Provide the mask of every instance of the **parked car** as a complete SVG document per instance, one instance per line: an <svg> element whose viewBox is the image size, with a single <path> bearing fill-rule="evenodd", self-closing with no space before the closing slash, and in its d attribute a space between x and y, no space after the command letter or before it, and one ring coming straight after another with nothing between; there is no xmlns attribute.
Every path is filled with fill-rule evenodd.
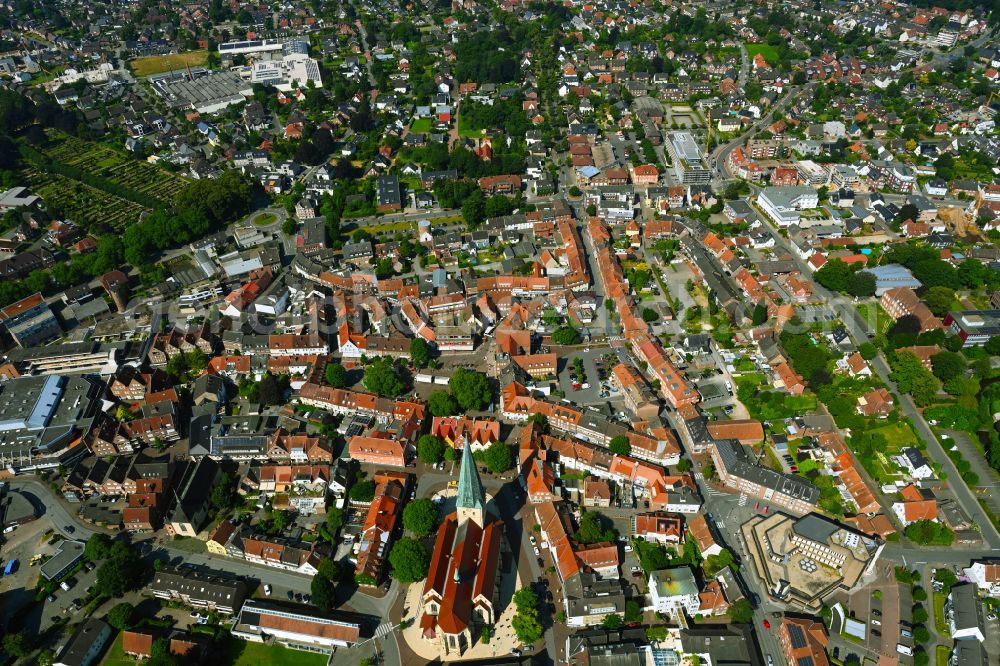
<svg viewBox="0 0 1000 666"><path fill-rule="evenodd" d="M272 593L272 588L270 584L265 584L263 588L264 592L266 596L270 596Z"/></svg>

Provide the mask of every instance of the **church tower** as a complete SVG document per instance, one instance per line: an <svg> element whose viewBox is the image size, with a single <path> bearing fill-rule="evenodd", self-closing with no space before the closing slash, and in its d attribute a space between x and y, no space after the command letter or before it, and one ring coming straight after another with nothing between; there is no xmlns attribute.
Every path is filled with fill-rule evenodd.
<svg viewBox="0 0 1000 666"><path fill-rule="evenodd" d="M457 488L457 500L456 509L458 525L460 529L467 521L472 520L480 526L484 526L485 503L486 505L485 493L471 449L467 441L464 446Z"/></svg>

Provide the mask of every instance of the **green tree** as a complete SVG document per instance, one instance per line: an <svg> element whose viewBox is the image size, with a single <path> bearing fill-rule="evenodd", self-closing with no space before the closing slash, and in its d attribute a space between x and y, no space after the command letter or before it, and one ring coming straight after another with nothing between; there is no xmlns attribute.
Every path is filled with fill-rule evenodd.
<svg viewBox="0 0 1000 666"><path fill-rule="evenodd" d="M676 467L677 471L683 474L688 472L692 468L692 463L687 458L681 458Z"/></svg>
<svg viewBox="0 0 1000 666"><path fill-rule="evenodd" d="M447 391L439 390L431 393L428 399L428 407L432 416L449 416L457 414L460 408L457 400Z"/></svg>
<svg viewBox="0 0 1000 666"><path fill-rule="evenodd" d="M386 358L381 358L366 367L363 382L366 389L381 396L395 397L403 393L405 386L392 362Z"/></svg>
<svg viewBox="0 0 1000 666"><path fill-rule="evenodd" d="M403 524L406 529L419 537L423 537L431 533L437 525L438 517L438 511L432 500L428 498L421 498L410 501L403 510Z"/></svg>
<svg viewBox="0 0 1000 666"><path fill-rule="evenodd" d="M967 365L964 357L958 353L943 350L931 357L931 363L934 376L943 382L947 382L953 378L961 375L965 372Z"/></svg>
<svg viewBox="0 0 1000 666"><path fill-rule="evenodd" d="M469 227L476 228L484 222L486 218L486 200L481 190L477 189L468 196L463 203L461 208L463 217Z"/></svg>
<svg viewBox="0 0 1000 666"><path fill-rule="evenodd" d="M115 541L107 558L97 569L95 588L97 593L112 597L119 597L135 586L141 577L143 566L137 552L128 544L123 541Z"/></svg>
<svg viewBox="0 0 1000 666"><path fill-rule="evenodd" d="M659 314L654 310L650 308L642 308L641 314L643 321L649 323L657 321L659 318Z"/></svg>
<svg viewBox="0 0 1000 666"><path fill-rule="evenodd" d="M327 557L322 558L317 566L317 570L318 574L324 577L334 584L340 579L341 573L340 565L335 561Z"/></svg>
<svg viewBox="0 0 1000 666"><path fill-rule="evenodd" d="M562 327L554 331L551 336L552 342L558 345L575 345L580 343L581 339L579 334L576 329L566 326L567 327Z"/></svg>
<svg viewBox="0 0 1000 666"><path fill-rule="evenodd" d="M449 387L459 406L466 411L479 411L484 409L492 402L493 392L486 374L460 368L454 372L449 380Z"/></svg>
<svg viewBox="0 0 1000 666"><path fill-rule="evenodd" d="M873 273L866 271L859 271L849 274L846 281L846 289L847 293L853 296L861 298L866 298L874 295L876 287L876 279Z"/></svg>
<svg viewBox="0 0 1000 666"><path fill-rule="evenodd" d="M937 379L926 369L916 355L912 351L905 350L897 352L891 369L890 378L895 381L900 391L911 395L918 406L925 406L933 402L937 393L939 386Z"/></svg>
<svg viewBox="0 0 1000 666"><path fill-rule="evenodd" d="M327 383L334 388L345 388L348 384L348 373L345 367L339 363L329 363L325 369L325 378Z"/></svg>
<svg viewBox="0 0 1000 666"><path fill-rule="evenodd" d="M230 472L226 472L212 490L210 497L211 504L217 509L227 509L233 506L236 497L237 483L236 475Z"/></svg>
<svg viewBox="0 0 1000 666"><path fill-rule="evenodd" d="M878 348L873 344L869 342L863 342L859 347L859 352L863 359L868 360L874 359L878 353Z"/></svg>
<svg viewBox="0 0 1000 666"><path fill-rule="evenodd" d="M429 465L437 463L441 461L446 445L442 439L436 436L427 434L420 437L417 443L417 455L422 462Z"/></svg>
<svg viewBox="0 0 1000 666"><path fill-rule="evenodd" d="M310 585L311 601L314 605L322 611L327 612L331 611L336 605L336 590L335 586L331 580L325 576L317 573L313 578Z"/></svg>
<svg viewBox="0 0 1000 666"><path fill-rule="evenodd" d="M345 518L345 514L344 510L335 506L330 506L327 511L326 522L326 526L331 536L336 534L338 530L342 527Z"/></svg>
<svg viewBox="0 0 1000 666"><path fill-rule="evenodd" d="M926 520L921 520L910 524L905 528L904 533L906 537L915 543L922 545L934 545L949 546L953 543L955 535L948 527L934 521Z"/></svg>
<svg viewBox="0 0 1000 666"><path fill-rule="evenodd" d="M397 541L392 548L389 557L396 578L400 583L407 584L418 582L426 577L430 562L430 556L422 542L416 539L408 538L402 538Z"/></svg>
<svg viewBox="0 0 1000 666"><path fill-rule="evenodd" d="M18 659L25 657L31 652L31 645L27 638L23 632L16 632L4 635L2 643L4 652Z"/></svg>
<svg viewBox="0 0 1000 666"><path fill-rule="evenodd" d="M513 459L510 448L505 442L497 441L490 445L484 453L484 461L491 472L497 474L507 471L513 466Z"/></svg>
<svg viewBox="0 0 1000 666"><path fill-rule="evenodd" d="M584 545L596 543L614 541L615 536L614 531L610 528L606 527L604 518L600 513L592 511L588 511L583 513L580 519L578 528L573 538L579 543Z"/></svg>
<svg viewBox="0 0 1000 666"><path fill-rule="evenodd" d="M829 290L844 293L847 289L848 276L853 272L850 266L838 258L835 258L828 261L819 269L815 273L815 280L821 285Z"/></svg>
<svg viewBox="0 0 1000 666"><path fill-rule="evenodd" d="M752 326L759 326L765 323L768 318L768 312L767 303L763 300L758 301L754 308L752 316Z"/></svg>
<svg viewBox="0 0 1000 666"><path fill-rule="evenodd" d="M955 300L955 292L952 288L945 286L935 286L928 289L923 296L924 301L933 314L939 317L943 317L950 311Z"/></svg>
<svg viewBox="0 0 1000 666"><path fill-rule="evenodd" d="M912 619L913 623L918 624L924 623L928 620L929 616L928 611L923 606L918 604L912 608Z"/></svg>
<svg viewBox="0 0 1000 666"><path fill-rule="evenodd" d="M420 368L426 368L431 359L431 351L427 342L421 338L415 338L411 340L409 349L410 357L414 364Z"/></svg>
<svg viewBox="0 0 1000 666"><path fill-rule="evenodd" d="M102 533L96 533L90 536L85 544L84 554L85 558L91 562L105 559L110 554L112 542L110 537L106 534Z"/></svg>
<svg viewBox="0 0 1000 666"><path fill-rule="evenodd" d="M530 424L536 424L542 433L548 433L550 429L550 425L546 416L540 413L530 415L526 422L526 426Z"/></svg>
<svg viewBox="0 0 1000 666"><path fill-rule="evenodd" d="M734 623L748 623L752 622L753 616L753 608L747 599L739 599L728 607L727 614Z"/></svg>
<svg viewBox="0 0 1000 666"><path fill-rule="evenodd" d="M921 644L927 644L930 640L930 633L926 626L922 625L916 625L913 629L913 638L916 643Z"/></svg>
<svg viewBox="0 0 1000 666"><path fill-rule="evenodd" d="M113 607L108 613L107 618L108 623L113 627L119 630L124 630L130 628L133 622L135 610L134 606L130 603L126 602L121 602Z"/></svg>
<svg viewBox="0 0 1000 666"><path fill-rule="evenodd" d="M608 447L610 451L619 455L627 456L631 454L631 445L627 437L623 435L619 435L609 440Z"/></svg>
<svg viewBox="0 0 1000 666"><path fill-rule="evenodd" d="M625 613L625 621L630 624L632 623L641 622L643 615L642 610L639 604L631 599L626 602Z"/></svg>
<svg viewBox="0 0 1000 666"><path fill-rule="evenodd" d="M622 627L623 622L620 615L613 613L604 616L601 623L603 628L610 630L616 630Z"/></svg>
<svg viewBox="0 0 1000 666"><path fill-rule="evenodd" d="M992 356L1000 355L1000 336L995 336L986 341L984 347L985 351Z"/></svg>
<svg viewBox="0 0 1000 666"><path fill-rule="evenodd" d="M725 548L723 548L718 555L711 555L707 557L703 565L706 576L714 576L720 571L734 564L734 559L731 551Z"/></svg>
<svg viewBox="0 0 1000 666"><path fill-rule="evenodd" d="M513 599L517 613L512 621L512 627L521 643L529 645L533 644L541 638L544 632L539 616L539 599L531 587L524 587L515 592Z"/></svg>
<svg viewBox="0 0 1000 666"><path fill-rule="evenodd" d="M361 503L371 502L374 498L376 486L373 480L367 479L355 483L351 488L348 494L350 499Z"/></svg>

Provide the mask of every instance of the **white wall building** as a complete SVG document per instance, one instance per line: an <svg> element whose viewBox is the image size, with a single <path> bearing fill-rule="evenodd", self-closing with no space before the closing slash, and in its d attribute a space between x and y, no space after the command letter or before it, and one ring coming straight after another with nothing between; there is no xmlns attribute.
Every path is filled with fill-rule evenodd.
<svg viewBox="0 0 1000 666"><path fill-rule="evenodd" d="M758 196L757 203L766 215L779 226L784 227L800 223L802 210L818 207L818 192L811 187L805 186L787 186L785 187L765 187Z"/></svg>
<svg viewBox="0 0 1000 666"><path fill-rule="evenodd" d="M649 579L649 588L652 607L656 612L671 614L682 612L692 616L698 613L700 608L699 588L690 568L684 567L661 570L652 572Z"/></svg>

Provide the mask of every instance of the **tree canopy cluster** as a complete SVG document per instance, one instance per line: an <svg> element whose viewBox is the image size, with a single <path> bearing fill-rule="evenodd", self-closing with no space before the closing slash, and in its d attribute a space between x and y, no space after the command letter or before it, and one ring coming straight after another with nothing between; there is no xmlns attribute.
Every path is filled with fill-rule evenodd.
<svg viewBox="0 0 1000 666"><path fill-rule="evenodd" d="M513 599L517 612L512 621L512 627L521 643L530 645L538 641L542 636L544 631L539 614L540 603L537 595L531 587L524 587L515 592Z"/></svg>

